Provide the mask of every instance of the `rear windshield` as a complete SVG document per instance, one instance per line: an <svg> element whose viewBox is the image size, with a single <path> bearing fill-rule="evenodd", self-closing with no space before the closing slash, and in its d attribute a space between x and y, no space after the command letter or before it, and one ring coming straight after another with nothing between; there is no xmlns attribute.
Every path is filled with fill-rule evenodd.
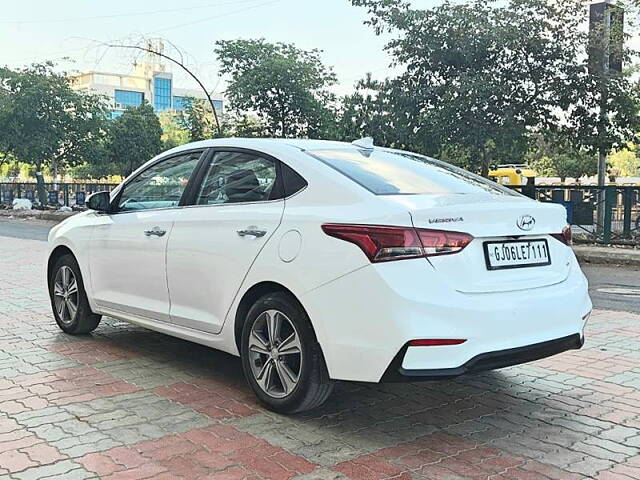
<svg viewBox="0 0 640 480"><path fill-rule="evenodd" d="M441 161L416 154L406 152L377 149L372 151L351 149L333 149L306 151L312 156L320 160L362 186L376 195L448 194L471 194L483 192L499 195L519 196L519 194L492 181Z"/></svg>

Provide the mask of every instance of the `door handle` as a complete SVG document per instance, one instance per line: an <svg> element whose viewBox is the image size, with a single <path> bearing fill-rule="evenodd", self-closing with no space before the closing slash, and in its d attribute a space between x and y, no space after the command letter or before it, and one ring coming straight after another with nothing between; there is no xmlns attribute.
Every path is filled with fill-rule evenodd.
<svg viewBox="0 0 640 480"><path fill-rule="evenodd" d="M153 227L153 228L149 230L145 230L144 233L147 237L152 236L156 236L161 237L165 235L167 231L158 227Z"/></svg>
<svg viewBox="0 0 640 480"><path fill-rule="evenodd" d="M238 230L237 233L240 237L251 236L258 238L265 236L267 232L266 230L261 230L256 227L250 226L245 229L241 230Z"/></svg>

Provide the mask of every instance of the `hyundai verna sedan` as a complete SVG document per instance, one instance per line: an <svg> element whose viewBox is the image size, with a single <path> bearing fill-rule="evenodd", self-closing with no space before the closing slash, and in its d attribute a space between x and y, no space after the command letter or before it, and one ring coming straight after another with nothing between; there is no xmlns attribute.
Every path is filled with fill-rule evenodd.
<svg viewBox="0 0 640 480"><path fill-rule="evenodd" d="M52 229L49 238L48 283L54 316L60 328L71 335L92 332L105 315L241 356L246 379L260 401L272 410L288 413L314 408L327 400L335 380L381 382L439 379L523 363L583 346L583 329L592 308L585 278L570 247L564 207L537 202L449 164L409 152L375 147L369 139L348 143L309 140L217 139L181 146L151 159L109 194L103 191L90 197L87 211L72 217Z"/></svg>

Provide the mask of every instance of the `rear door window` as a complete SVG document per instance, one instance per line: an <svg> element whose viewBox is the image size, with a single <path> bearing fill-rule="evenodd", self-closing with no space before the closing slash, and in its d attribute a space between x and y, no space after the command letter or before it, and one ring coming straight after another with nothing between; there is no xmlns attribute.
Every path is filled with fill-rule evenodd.
<svg viewBox="0 0 640 480"><path fill-rule="evenodd" d="M278 170L276 161L253 153L230 151L217 151L209 165L196 200L196 204L202 205L262 202L282 198L281 184L278 180Z"/></svg>

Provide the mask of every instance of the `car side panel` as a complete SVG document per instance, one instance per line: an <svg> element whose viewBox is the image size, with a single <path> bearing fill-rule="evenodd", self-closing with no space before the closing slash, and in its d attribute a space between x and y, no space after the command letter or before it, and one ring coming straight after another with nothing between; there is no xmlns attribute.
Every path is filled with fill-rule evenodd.
<svg viewBox="0 0 640 480"><path fill-rule="evenodd" d="M262 282L274 282L283 285L299 299L309 292L370 264L369 260L357 246L328 236L321 229L321 224L338 222L353 223L389 224L411 226L411 218L407 211L394 205L389 205L369 193L364 199L345 204L326 196L321 183L310 182L306 189L286 200L282 222L276 234L271 238L250 269L226 318L221 334L233 338L236 312L243 296L251 287ZM321 346L333 332L325 332L324 326L310 317Z"/></svg>
<svg viewBox="0 0 640 480"><path fill-rule="evenodd" d="M284 200L270 202L197 206L184 208L175 223L169 239L167 254L167 275L171 307L170 318L172 323L214 334L220 332L226 315L237 292L257 255L273 235L277 233L284 207ZM241 236L237 232L253 226L266 232L265 237Z"/></svg>

